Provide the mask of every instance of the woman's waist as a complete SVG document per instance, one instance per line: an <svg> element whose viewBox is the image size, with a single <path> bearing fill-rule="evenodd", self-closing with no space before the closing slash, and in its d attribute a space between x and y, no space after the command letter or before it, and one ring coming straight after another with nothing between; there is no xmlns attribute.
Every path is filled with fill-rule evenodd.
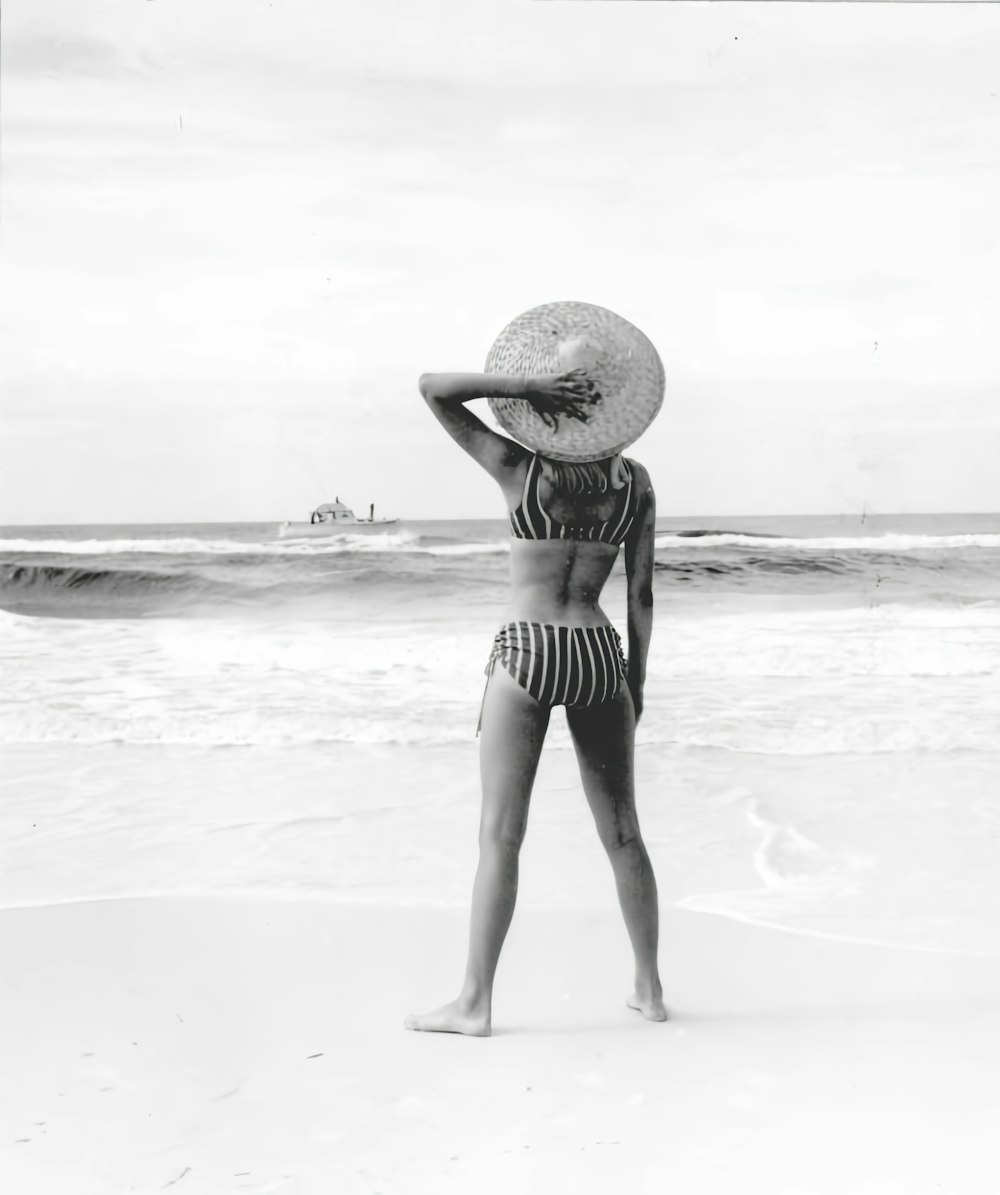
<svg viewBox="0 0 1000 1195"><path fill-rule="evenodd" d="M591 601L560 601L535 595L514 595L505 612L506 624L524 622L545 625L571 627L595 627L611 625L611 620L598 603Z"/></svg>
<svg viewBox="0 0 1000 1195"><path fill-rule="evenodd" d="M576 608L593 607L597 605L614 566L619 550L606 544L555 540L551 541L513 541L511 552L510 571L512 603L553 604Z"/></svg>

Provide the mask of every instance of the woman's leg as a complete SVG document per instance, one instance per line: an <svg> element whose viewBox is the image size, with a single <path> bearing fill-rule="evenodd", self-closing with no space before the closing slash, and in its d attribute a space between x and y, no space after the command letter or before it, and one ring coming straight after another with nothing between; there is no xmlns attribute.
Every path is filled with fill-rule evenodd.
<svg viewBox="0 0 1000 1195"><path fill-rule="evenodd" d="M611 861L621 907L635 957L635 992L626 1002L652 1020L666 1020L666 1016L657 964L658 934L658 900L654 873L639 830L634 795L634 743L635 723L631 696L625 684L613 701L566 711L577 755L584 789L601 841Z"/></svg>
<svg viewBox="0 0 1000 1195"><path fill-rule="evenodd" d="M494 669L486 691L482 717L480 754L482 805L479 838L480 857L473 888L467 971L458 999L431 1013L406 1018L407 1029L454 1032L483 1036L490 1034L492 991L497 962L513 913L517 892L519 850L525 834L530 797L550 713L514 681L499 663Z"/></svg>

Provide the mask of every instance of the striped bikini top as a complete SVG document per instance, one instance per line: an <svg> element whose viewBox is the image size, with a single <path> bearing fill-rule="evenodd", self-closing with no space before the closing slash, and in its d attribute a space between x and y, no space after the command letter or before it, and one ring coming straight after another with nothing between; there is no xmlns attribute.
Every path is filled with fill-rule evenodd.
<svg viewBox="0 0 1000 1195"><path fill-rule="evenodd" d="M509 514L513 538L537 540L564 539L601 542L616 546L621 546L631 528L637 511L637 496L632 471L626 460L622 457L622 472L626 480L626 499L621 514L607 521L592 518L566 524L554 520L542 506L539 495L542 467L540 457L536 452L529 463L521 501Z"/></svg>

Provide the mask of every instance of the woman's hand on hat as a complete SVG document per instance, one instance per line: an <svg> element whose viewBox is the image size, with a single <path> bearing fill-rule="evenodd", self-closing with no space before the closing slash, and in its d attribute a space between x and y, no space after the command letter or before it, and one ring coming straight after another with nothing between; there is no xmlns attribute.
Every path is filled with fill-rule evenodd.
<svg viewBox="0 0 1000 1195"><path fill-rule="evenodd" d="M575 369L566 373L537 375L528 378L523 398L535 409L546 424L557 431L559 417L563 415L584 422L590 418L590 409L601 400L601 394L583 369Z"/></svg>

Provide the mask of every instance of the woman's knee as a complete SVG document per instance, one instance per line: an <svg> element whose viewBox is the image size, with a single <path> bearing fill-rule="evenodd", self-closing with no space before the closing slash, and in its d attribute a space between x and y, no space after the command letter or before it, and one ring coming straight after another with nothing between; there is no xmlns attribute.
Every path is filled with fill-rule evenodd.
<svg viewBox="0 0 1000 1195"><path fill-rule="evenodd" d="M638 825L635 819L630 816L611 819L606 823L599 825L598 829L602 845L609 855L627 851L640 851L644 849Z"/></svg>
<svg viewBox="0 0 1000 1195"><path fill-rule="evenodd" d="M514 857L518 855L525 836L526 824L523 819L504 817L483 819L480 826L479 839L480 850Z"/></svg>

